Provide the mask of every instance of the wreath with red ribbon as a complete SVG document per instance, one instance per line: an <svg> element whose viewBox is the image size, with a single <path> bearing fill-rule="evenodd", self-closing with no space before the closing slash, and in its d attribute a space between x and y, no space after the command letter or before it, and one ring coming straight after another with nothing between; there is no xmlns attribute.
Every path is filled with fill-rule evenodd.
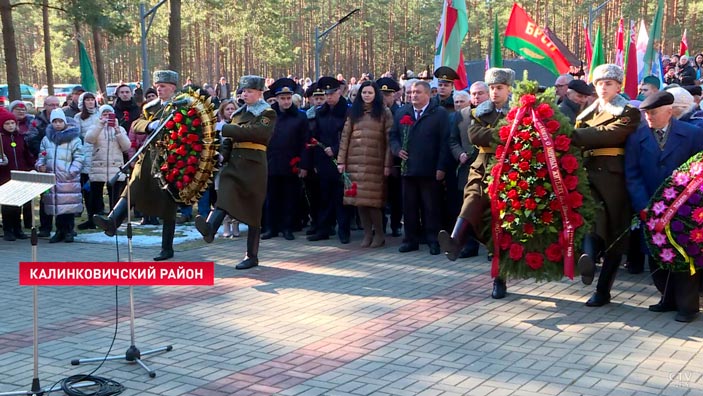
<svg viewBox="0 0 703 396"><path fill-rule="evenodd" d="M559 280L564 276L574 279L575 247L580 247L581 241L592 221L594 211L585 171L580 162L580 151L571 145L571 136L573 129L566 118L554 108L555 98L553 88L543 93L537 93L538 83L524 80L518 83L514 93L512 107L498 133L499 144L496 149L495 162L490 171L488 191L491 202L491 240L494 253L491 274L505 278L534 278L538 280Z"/></svg>
<svg viewBox="0 0 703 396"><path fill-rule="evenodd" d="M644 212L643 218L645 238L652 256L658 263L661 268L678 272L689 272L694 275L696 268L703 269L703 151L694 156L676 170L662 184L654 194Z"/></svg>

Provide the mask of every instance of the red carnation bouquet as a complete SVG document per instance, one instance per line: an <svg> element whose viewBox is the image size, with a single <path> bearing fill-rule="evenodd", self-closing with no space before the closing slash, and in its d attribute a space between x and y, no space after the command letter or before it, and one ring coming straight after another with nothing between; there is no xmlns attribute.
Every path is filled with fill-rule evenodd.
<svg viewBox="0 0 703 396"><path fill-rule="evenodd" d="M491 230L493 254L492 275L507 278L533 278L537 280L559 280L565 275L573 280L576 251L580 251L581 241L592 221L594 212L585 171L580 165L580 151L571 145L572 128L565 117L554 109L555 98L553 88L542 94L537 93L537 83L525 80L518 83L514 93L512 107L506 118L507 123L499 128L499 143L496 149L496 161L490 171L488 191L491 201Z"/></svg>
<svg viewBox="0 0 703 396"><path fill-rule="evenodd" d="M352 181L348 172L344 171L341 175L344 187L344 196L351 197L355 197L357 194L357 183ZM313 149L319 146L323 151L328 147L314 138L311 138L309 142L306 145L306 149ZM330 158L336 168L338 165L337 159L333 156L328 158Z"/></svg>
<svg viewBox="0 0 703 396"><path fill-rule="evenodd" d="M408 148L410 129L414 123L413 119L410 115L406 114L399 121L400 126L401 124L402 130L402 150L407 152ZM407 160L401 160L401 175L405 175L407 168Z"/></svg>
<svg viewBox="0 0 703 396"><path fill-rule="evenodd" d="M662 184L652 197L643 217L645 238L652 256L658 263L661 268L678 272L688 272L693 275L698 270L703 269L703 151L694 156L676 170Z"/></svg>

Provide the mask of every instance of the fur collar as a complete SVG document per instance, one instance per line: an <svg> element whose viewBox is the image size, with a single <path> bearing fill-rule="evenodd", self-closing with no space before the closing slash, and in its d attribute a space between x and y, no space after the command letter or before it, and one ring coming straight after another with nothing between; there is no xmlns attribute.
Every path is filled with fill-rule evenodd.
<svg viewBox="0 0 703 396"><path fill-rule="evenodd" d="M486 101L478 105L475 110L475 117L478 118L494 111L495 107L493 102L487 99ZM510 109L508 100L502 108L503 113L506 114L508 113Z"/></svg>
<svg viewBox="0 0 703 396"><path fill-rule="evenodd" d="M605 104L602 110L616 117L622 115L625 109L625 106L629 104L629 103L625 98L620 95L616 95L611 102ZM582 120L587 116L595 111L598 107L600 102L598 99L577 116L577 120Z"/></svg>
<svg viewBox="0 0 703 396"><path fill-rule="evenodd" d="M56 131L51 123L46 127L46 137L52 142L57 145L67 143L71 141L76 138L80 138L80 129L73 119L68 119L66 128L61 131Z"/></svg>
<svg viewBox="0 0 703 396"><path fill-rule="evenodd" d="M245 105L239 108L234 114L237 114L242 112L247 111L251 113L257 117L262 114L266 110L272 108L267 102L261 99L252 105Z"/></svg>

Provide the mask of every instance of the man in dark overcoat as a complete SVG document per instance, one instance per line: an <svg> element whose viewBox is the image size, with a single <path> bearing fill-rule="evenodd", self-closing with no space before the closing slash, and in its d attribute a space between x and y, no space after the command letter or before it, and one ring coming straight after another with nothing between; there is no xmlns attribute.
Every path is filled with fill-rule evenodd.
<svg viewBox="0 0 703 396"><path fill-rule="evenodd" d="M487 190L487 177L489 173L488 169L495 156L495 142L497 134L496 124L504 118L509 110L509 104L508 100L512 89L515 73L512 69L502 68L490 68L485 73L485 82L489 88L489 99L471 110L471 120L467 132L470 142L478 147L478 155L471 165L467 182L464 188L464 199L462 208L451 235L443 230L439 235L439 241L448 259L454 261L470 237L475 236L481 243L486 243L488 238L482 234L484 213L490 206ZM493 283L492 298L499 299L505 297L507 290L506 282L497 276Z"/></svg>
<svg viewBox="0 0 703 396"><path fill-rule="evenodd" d="M293 230L298 208L298 198L301 193L301 181L299 177L299 170L301 157L305 148L305 142L308 132L308 124L306 115L298 109L291 99L297 85L294 80L287 78L278 79L269 87L276 99L276 103L271 106L277 113L276 121L272 136L267 148L268 166L268 190L265 207L265 218L267 222L267 231L263 233L261 239L267 239L278 236L281 231L285 239L294 240Z"/></svg>
<svg viewBox="0 0 703 396"><path fill-rule="evenodd" d="M610 303L610 291L623 254L627 251L628 243L627 235L631 222L631 210L629 198L625 184L624 165L625 144L628 136L638 128L641 116L639 109L632 107L620 93L624 75L622 68L613 64L602 64L595 69L593 75L598 99L577 117L571 143L583 150L583 164L587 171L592 196L598 205L593 230L584 239L584 254L579 258L578 267L585 285L592 282L595 270L595 259L601 255L605 256L595 293L585 304L594 308Z"/></svg>
<svg viewBox="0 0 703 396"><path fill-rule="evenodd" d="M393 156L393 166L391 170L391 174L387 177L387 204L390 221L391 235L397 237L401 235L402 219L402 192L400 172L401 161L399 157ZM384 105L388 107L394 116L401 107L395 100L396 93L401 90L400 84L390 77L383 77L375 81L383 95ZM384 230L388 221L384 215Z"/></svg>
<svg viewBox="0 0 703 396"><path fill-rule="evenodd" d="M347 100L341 96L340 83L336 78L326 76L319 79L316 87L323 90L325 95L325 102L322 106L315 108L315 117L311 121L311 130L310 137L315 139L320 145L313 144L308 146L302 161L302 168L308 172L315 170L319 178L319 206L310 210L318 210L318 216L317 233L308 237L309 242L329 239L336 221L338 227L337 232L340 242L344 244L349 243L350 233L350 208L343 206L343 193L344 185L334 160L338 156L340 138L347 116L349 108Z"/></svg>
<svg viewBox="0 0 703 396"><path fill-rule="evenodd" d="M174 257L173 240L175 233L175 224L177 204L169 194L152 175L152 165L157 155L157 151L152 144L142 152L133 169L128 187L130 192L125 189L120 199L107 217L94 215L93 220L96 225L103 229L106 235L113 236L116 230L127 217L129 210L127 199L128 192L131 205L146 216L159 216L163 221L161 253L153 259L159 261ZM178 73L168 70L156 70L153 75L154 84L157 92L158 98L145 105L143 113L140 117L132 123L132 130L139 134L150 134L157 130L161 124L161 119L167 115L167 110L172 107L167 106L167 102L172 99L177 90L178 84Z"/></svg>
<svg viewBox="0 0 703 396"><path fill-rule="evenodd" d="M673 117L672 105L675 97L667 91L661 91L651 95L642 102L640 108L644 113L647 124L640 127L627 139L625 157L625 176L628 190L634 212L639 213L645 210L651 198L660 186L677 168L703 149L703 130L693 125L680 121ZM654 283L662 296L658 303L650 306L649 310L655 312L677 311L676 321L691 322L698 316L699 308L698 287L700 280L700 270L694 276L687 272L673 272L659 268L659 258L649 255L650 269Z"/></svg>
<svg viewBox="0 0 703 396"><path fill-rule="evenodd" d="M449 125L449 115L436 99L431 98L431 87L426 81L417 81L411 85L411 102L396 112L390 134L391 152L406 163L401 165L404 227L404 239L398 251L402 253L419 250L421 224L425 231L430 254L435 255L440 254L440 247L436 236L441 227L441 184L449 168L450 156L448 143Z"/></svg>
<svg viewBox="0 0 703 396"><path fill-rule="evenodd" d="M241 77L240 84L244 105L235 112L230 123L222 127L223 144L224 148L223 153L225 164L220 171L219 191L215 207L206 219L198 215L195 220L196 227L207 243L212 242L219 227L226 215L248 225L247 248L245 259L237 265L235 269L248 269L259 265L258 254L261 230L261 217L267 189L267 161L266 150L276 122L276 112L262 99L266 81L260 76L249 75Z"/></svg>

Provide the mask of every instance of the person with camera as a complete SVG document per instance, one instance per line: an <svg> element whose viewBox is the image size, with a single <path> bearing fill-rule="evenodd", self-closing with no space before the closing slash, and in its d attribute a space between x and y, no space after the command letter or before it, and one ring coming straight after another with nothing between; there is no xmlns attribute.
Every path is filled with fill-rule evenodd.
<svg viewBox="0 0 703 396"><path fill-rule="evenodd" d="M92 149L91 155L92 163L89 174L90 186L87 205L89 228L94 229L93 217L102 202L105 183L118 173L119 169L124 163L123 153L127 152L131 145L130 141L124 128L119 125L114 109L109 105L102 105L97 113L100 115L95 127L86 134L85 139ZM110 207L116 204L118 195L124 189L126 176L122 173L114 184L108 186L108 194Z"/></svg>

